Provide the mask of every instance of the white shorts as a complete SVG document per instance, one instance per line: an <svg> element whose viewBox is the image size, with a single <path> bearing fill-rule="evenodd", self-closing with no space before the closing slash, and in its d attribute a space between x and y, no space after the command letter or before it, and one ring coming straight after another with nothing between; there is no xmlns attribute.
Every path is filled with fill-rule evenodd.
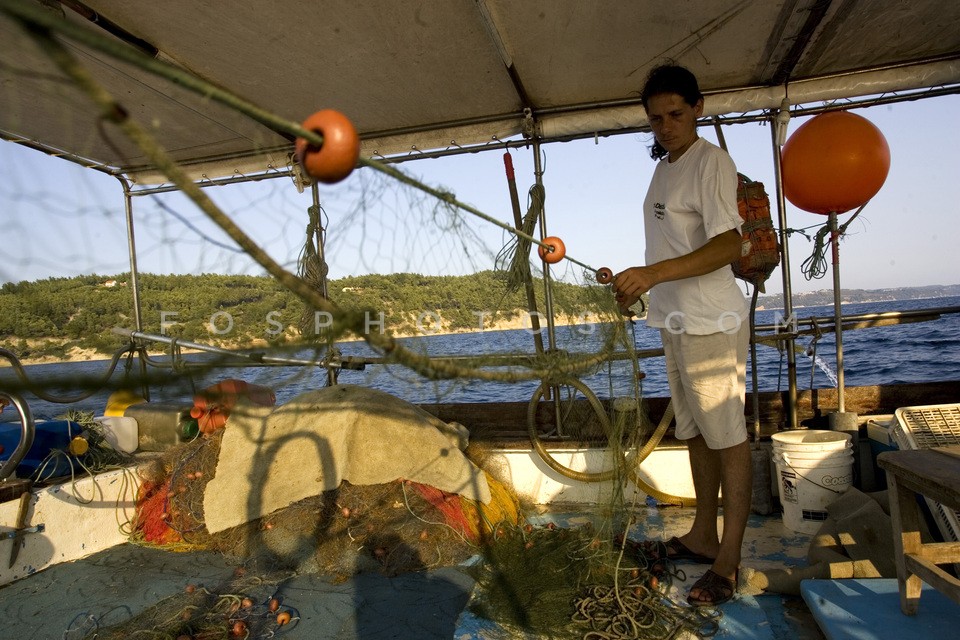
<svg viewBox="0 0 960 640"><path fill-rule="evenodd" d="M684 441L702 435L709 449L722 449L737 445L747 440L745 412L745 379L747 352L749 341L749 323L743 322L738 332L730 334L722 332L706 335L693 335L660 329L665 355L666 369L676 420L675 436Z"/></svg>

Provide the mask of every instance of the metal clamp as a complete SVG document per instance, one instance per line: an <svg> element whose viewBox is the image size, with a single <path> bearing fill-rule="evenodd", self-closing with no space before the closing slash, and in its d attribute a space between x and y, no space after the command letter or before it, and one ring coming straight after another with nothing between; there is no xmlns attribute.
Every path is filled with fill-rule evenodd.
<svg viewBox="0 0 960 640"><path fill-rule="evenodd" d="M33 526L0 533L0 540L7 540L19 538L31 533L41 533L45 531L45 525L42 523Z"/></svg>

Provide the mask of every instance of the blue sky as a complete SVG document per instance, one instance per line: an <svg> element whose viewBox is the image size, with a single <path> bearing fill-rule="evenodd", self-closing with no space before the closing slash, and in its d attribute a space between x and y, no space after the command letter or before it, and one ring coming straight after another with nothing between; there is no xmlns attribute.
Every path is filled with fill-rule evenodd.
<svg viewBox="0 0 960 640"><path fill-rule="evenodd" d="M863 289L960 283L960 173L958 167L960 95L855 110L875 124L885 136L891 150L891 168L885 184L850 227L840 247L842 287ZM0 143L0 205L5 223L0 251L0 283L94 273L109 275L128 270L123 200L119 181L10 143ZM331 279L368 273L413 272L430 275L459 274L493 268L496 255L510 238L500 229L465 212L451 218L430 196L402 188L362 169L339 185L321 188L327 230L326 247ZM640 207L654 164L647 154L649 135L624 135L611 138L544 145L543 158L548 233L563 238L569 255L593 267L609 266L615 271L642 262L644 251ZM262 272L182 197L172 194L135 198L139 268L154 273L258 273ZM209 190L212 198L277 260L292 270L305 239L309 193L298 193L289 178ZM500 148L483 153L406 163L401 168L427 183L453 191L459 199L506 223L513 221ZM774 191L770 128L759 123L724 127L726 142L739 170ZM794 292L833 288L831 270L822 279L806 280L799 267L812 253L813 243L797 231L789 238ZM512 150L522 208L534 178L531 150ZM787 202L788 226L812 236L828 218L800 210ZM583 280L582 269L565 261L555 267L555 275L572 281ZM767 293L782 292L782 276L778 269L768 282ZM703 128L700 135L716 142L712 128ZM791 122L791 134L802 121Z"/></svg>

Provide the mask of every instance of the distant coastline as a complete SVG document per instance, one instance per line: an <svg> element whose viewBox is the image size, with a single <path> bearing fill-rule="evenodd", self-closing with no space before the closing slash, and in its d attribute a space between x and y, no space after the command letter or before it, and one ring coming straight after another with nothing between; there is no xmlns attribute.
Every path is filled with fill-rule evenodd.
<svg viewBox="0 0 960 640"><path fill-rule="evenodd" d="M110 354L97 349L79 345L63 338L38 337L19 342L26 347L28 354L20 358L23 365L47 364L61 362L76 362L106 360L110 358ZM841 289L841 304L875 303L927 299L934 299L960 296L960 284L878 289ZM831 288L816 291L792 294L793 309L833 305L834 293ZM482 331L498 331L530 328L530 320L519 308L512 317L495 320L486 319ZM783 308L783 294L758 296L758 310L775 310ZM259 348L268 346L266 341L249 341L232 345L219 342L215 345L222 348ZM445 327L441 330L431 331L429 335L442 335L479 332L478 328L454 328ZM554 325L561 326L584 322L584 317L576 318L558 314ZM397 338L406 338L424 334L401 329L393 334ZM0 344L17 353L17 349L13 348L14 339L0 340ZM150 349L151 355L164 356L168 351L158 345L157 349ZM587 323L601 321L594 314L585 317ZM9 366L6 360L0 359L0 368ZM47 347L56 347L56 353L49 353ZM202 339L196 339L198 343L207 343Z"/></svg>
<svg viewBox="0 0 960 640"><path fill-rule="evenodd" d="M521 314L512 318L493 321L487 320L482 329L448 329L419 333L406 330L395 332L392 337L399 339L428 335L452 335L470 333L506 331L530 328L529 320ZM20 358L23 365L28 365L109 360L111 356L90 348L83 348L73 345L62 355L44 355ZM554 323L557 327L568 326L572 324L602 322L599 316L591 314L576 318L559 316ZM269 345L264 341L232 345L216 344L218 348L236 349L243 348L264 348ZM169 355L168 349L147 349L150 356L160 357ZM350 336L339 342L350 342L361 341L359 337ZM183 348L182 353L199 353L199 350ZM5 360L0 359L0 370L9 365ZM37 346L43 340L35 340L33 346ZM203 344L204 340L196 340L198 344Z"/></svg>
<svg viewBox="0 0 960 640"><path fill-rule="evenodd" d="M925 299L931 299L960 296L960 284L952 285L931 285L919 287L907 287L876 289L840 289L841 304L873 303ZM793 307L798 308L829 305L834 304L834 292L831 288L816 291L792 294ZM783 294L758 295L758 310L783 309Z"/></svg>

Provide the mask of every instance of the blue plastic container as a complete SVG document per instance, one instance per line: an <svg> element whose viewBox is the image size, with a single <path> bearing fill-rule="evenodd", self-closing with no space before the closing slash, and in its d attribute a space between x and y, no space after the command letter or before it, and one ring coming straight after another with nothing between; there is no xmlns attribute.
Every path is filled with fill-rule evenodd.
<svg viewBox="0 0 960 640"><path fill-rule="evenodd" d="M72 438L83 433L83 429L78 423L65 420L37 422L34 442L17 467L16 474L18 478L27 478L33 475L54 448L67 452L69 444ZM0 427L0 444L3 448L0 458L0 462L8 460L18 446L21 435L21 425L17 423L2 423ZM68 475L71 470L70 460L60 455L54 457L44 469L43 476L48 477Z"/></svg>

